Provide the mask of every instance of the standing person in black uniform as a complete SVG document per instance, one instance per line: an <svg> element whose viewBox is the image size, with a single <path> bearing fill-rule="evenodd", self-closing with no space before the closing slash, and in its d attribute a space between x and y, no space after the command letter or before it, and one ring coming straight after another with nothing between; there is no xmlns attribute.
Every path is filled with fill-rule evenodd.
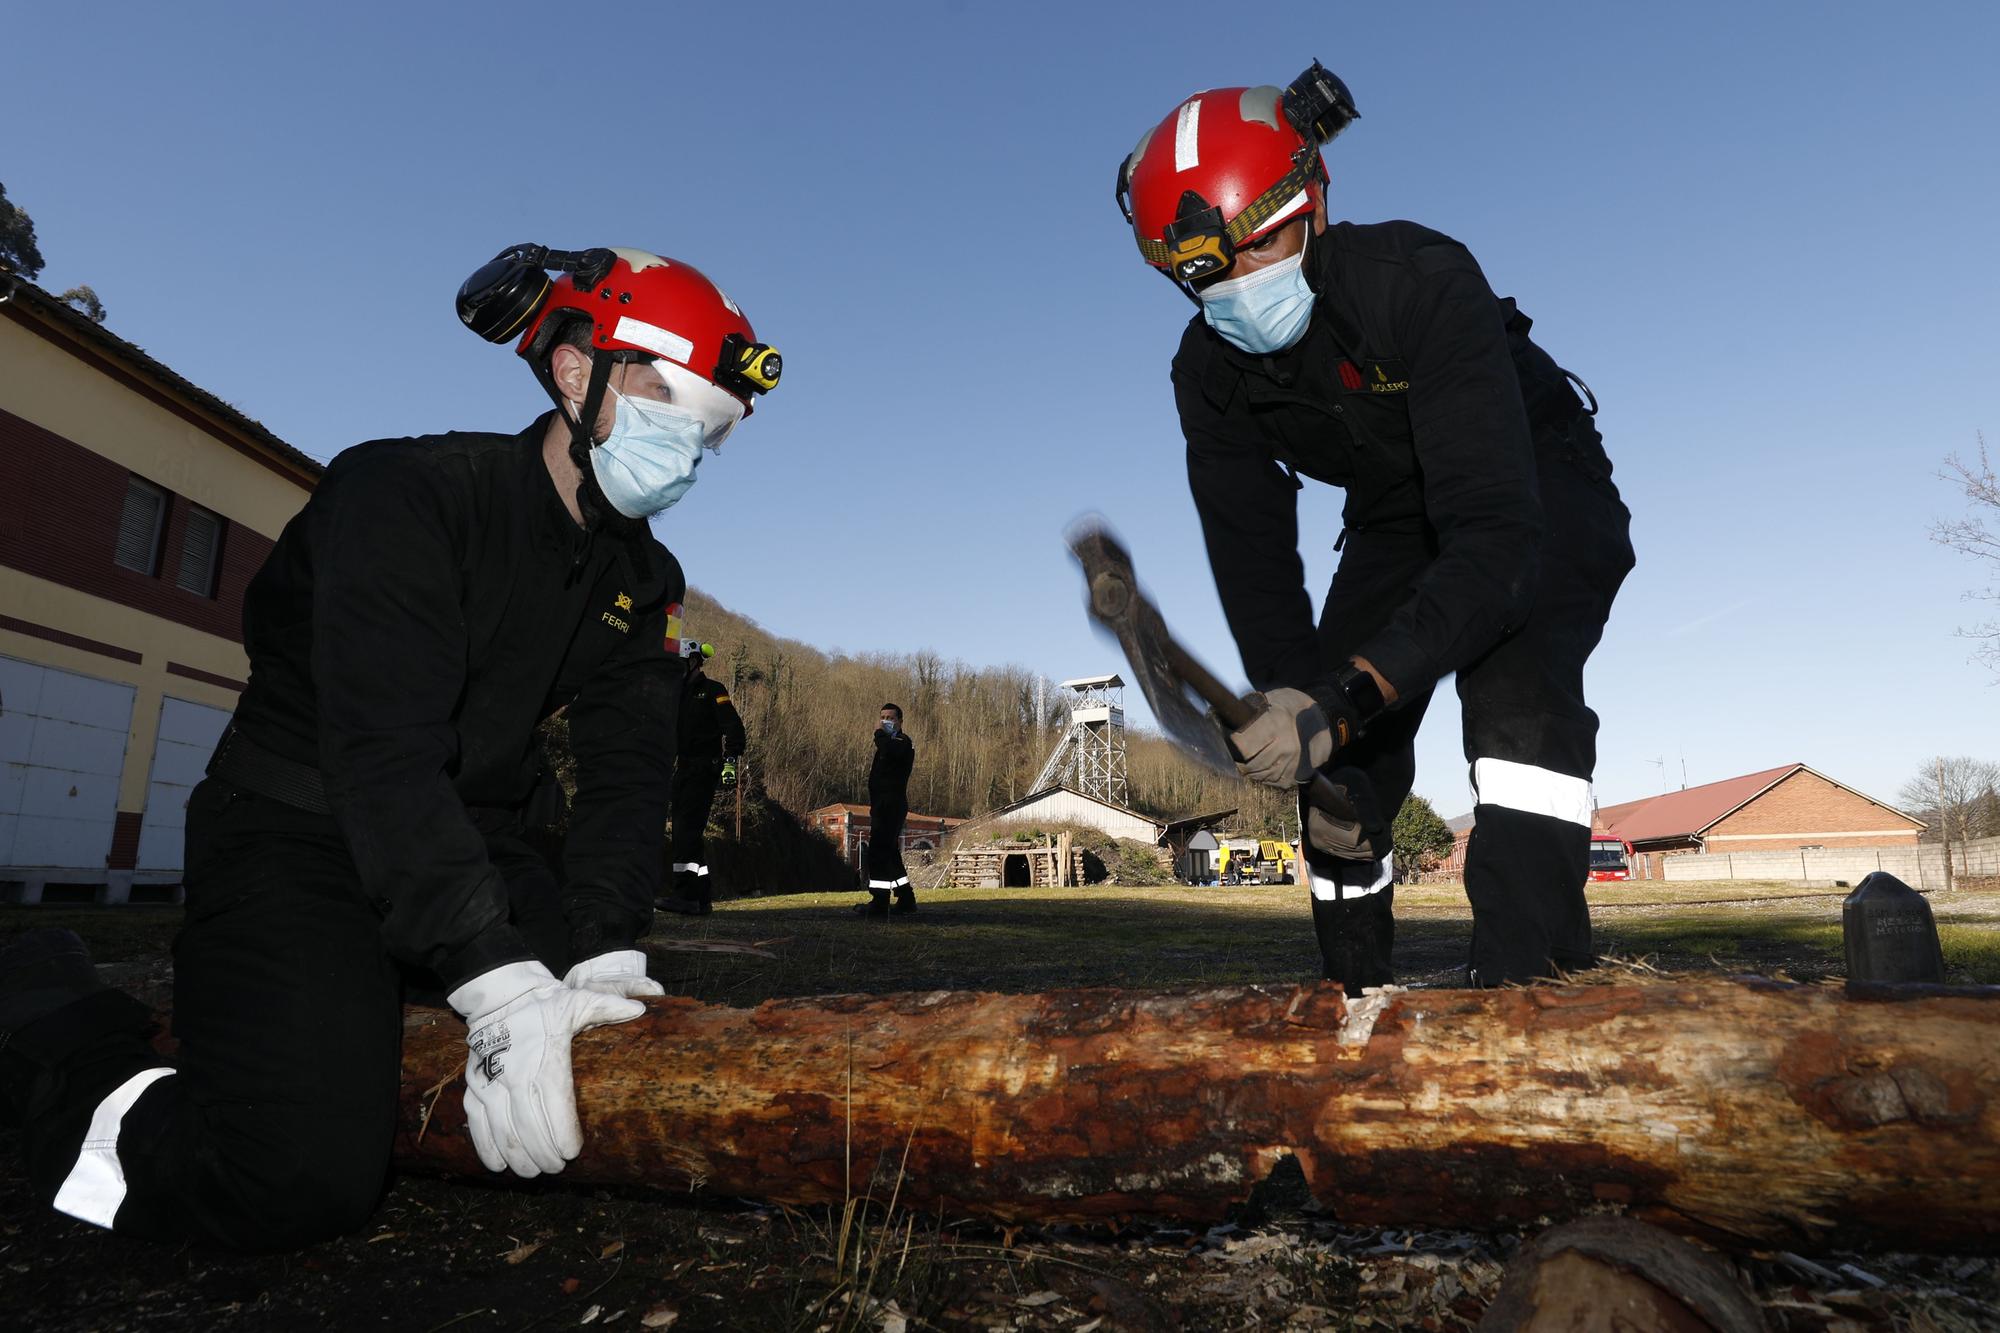
<svg viewBox="0 0 2000 1333"><path fill-rule="evenodd" d="M681 647L686 673L680 699L678 756L673 779L671 852L675 879L671 896L660 899L659 907L683 916L711 913L713 897L710 870L704 859L705 829L718 785L734 787L736 763L747 743L742 720L724 686L704 674L703 663L714 655L712 644L683 640Z"/></svg>
<svg viewBox="0 0 2000 1333"><path fill-rule="evenodd" d="M754 335L738 309L697 270L636 249L562 254L525 246L484 267L460 292L461 317L495 342L512 337L556 406L518 435L468 433L364 443L339 455L249 587L244 618L251 680L187 812L185 924L175 945L174 1024L180 1055L167 1064L146 1044L144 1007L98 982L80 940L66 931L34 931L0 951L0 1091L24 1124L24 1154L33 1185L62 1212L124 1233L252 1251L295 1247L360 1226L384 1187L397 1110L402 965L435 973L467 1027L465 1114L481 1162L526 1177L561 1170L582 1148L569 1059L575 1032L638 1017L643 996L660 994L636 942L648 929L658 882L679 681L664 636L685 590L681 568L646 523L692 485L696 463L749 411ZM517 853L519 817L538 781L537 723L566 706L579 777L561 887ZM552 898L561 931L523 931L529 907Z"/></svg>
<svg viewBox="0 0 2000 1333"><path fill-rule="evenodd" d="M907 787L914 762L914 744L903 730L903 712L897 704L886 703L881 707L877 730L872 734L875 749L868 780L870 800L870 839L864 855L870 899L854 909L859 915L877 918L916 912L918 906L901 854L902 829L908 812Z"/></svg>
<svg viewBox="0 0 2000 1333"><path fill-rule="evenodd" d="M1465 880L1475 919L1470 972L1475 985L1520 981L1593 962L1585 896L1597 716L1585 704L1582 673L1633 558L1628 523L1593 417L1570 377L1529 336L1529 317L1493 294L1473 257L1453 239L1408 222L1328 225L1321 145L1356 116L1346 88L1317 64L1289 88L1216 88L1190 97L1146 135L1119 169L1118 196L1144 256L1201 308L1181 338L1172 373L1191 485L1219 595L1250 679L1269 709L1232 739L1246 777L1282 787L1301 785L1322 768L1354 794L1362 824L1340 828L1315 812L1306 820L1315 927L1328 976L1355 988L1391 981L1393 876L1388 825L1414 783L1413 739L1437 681L1457 671L1476 815ZM1301 476L1346 489L1342 557L1316 626L1303 578L1295 500Z"/></svg>

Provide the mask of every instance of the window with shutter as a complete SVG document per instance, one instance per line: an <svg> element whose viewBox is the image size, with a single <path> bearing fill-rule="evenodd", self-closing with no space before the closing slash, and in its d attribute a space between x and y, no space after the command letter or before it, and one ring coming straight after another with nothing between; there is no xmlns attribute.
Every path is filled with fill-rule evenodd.
<svg viewBox="0 0 2000 1333"><path fill-rule="evenodd" d="M156 571L166 507L164 492L135 477L129 477L114 557L118 565L149 576Z"/></svg>
<svg viewBox="0 0 2000 1333"><path fill-rule="evenodd" d="M223 519L208 511L190 505L184 532L177 583L180 588L204 597L212 595L215 585L215 577Z"/></svg>

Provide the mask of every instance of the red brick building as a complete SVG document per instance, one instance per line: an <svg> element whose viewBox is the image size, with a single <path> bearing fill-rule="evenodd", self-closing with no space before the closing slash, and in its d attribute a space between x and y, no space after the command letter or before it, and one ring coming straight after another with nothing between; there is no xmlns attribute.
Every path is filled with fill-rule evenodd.
<svg viewBox="0 0 2000 1333"><path fill-rule="evenodd" d="M1632 845L1634 878L1660 878L1662 858L1678 854L1903 846L1916 845L1924 823L1798 762L1770 769L1598 810L1598 824Z"/></svg>
<svg viewBox="0 0 2000 1333"><path fill-rule="evenodd" d="M241 642L242 596L280 531L316 485L322 466L218 398L30 283L0 304L0 900L171 898L180 882L184 803L243 687L249 666Z"/></svg>
<svg viewBox="0 0 2000 1333"><path fill-rule="evenodd" d="M859 873L862 867L864 853L870 838L871 826L868 806L848 803L836 803L814 809L806 815L809 825L840 848L842 859ZM916 853L934 852L949 832L965 823L965 819L912 813L906 817L901 837L902 852L906 858Z"/></svg>
<svg viewBox="0 0 2000 1333"><path fill-rule="evenodd" d="M1632 878L1662 878L1661 861L1667 856L1696 852L1790 851L1915 845L1924 823L1796 762L1784 766L1598 809L1592 838L1617 837L1633 846ZM1461 874L1474 819L1468 814L1449 821L1457 842L1443 872Z"/></svg>

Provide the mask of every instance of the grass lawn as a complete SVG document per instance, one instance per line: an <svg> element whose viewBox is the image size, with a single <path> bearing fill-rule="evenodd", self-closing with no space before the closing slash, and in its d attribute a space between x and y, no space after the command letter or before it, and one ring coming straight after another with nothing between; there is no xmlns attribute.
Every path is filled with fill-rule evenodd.
<svg viewBox="0 0 2000 1333"><path fill-rule="evenodd" d="M725 902L708 918L661 917L653 938L683 948L667 981L678 993L737 1006L780 995L938 988L1031 991L1071 986L1180 987L1260 981L1292 982L1317 975L1318 961L1304 890L1296 885L1216 888L946 889L922 895L917 916L866 921L851 914L860 894L789 895ZM1844 891L1727 881L1593 885L1589 894L1599 952L1672 970L1782 973L1803 980L1838 975L1845 969L1839 912ZM1397 890L1397 970L1401 979L1450 985L1464 968L1471 916L1461 885L1404 885ZM2000 895L1933 896L1951 982L2000 984ZM702 945L757 947L760 955L705 949Z"/></svg>
<svg viewBox="0 0 2000 1333"><path fill-rule="evenodd" d="M1302 1216L1255 1218L1209 1234L1136 1227L1115 1234L724 1203L718 1206L539 1182L396 1179L364 1231L293 1254L248 1258L118 1237L47 1212L29 1193L10 1130L0 1130L0 1306L7 1329L551 1329L797 1330L801 1333L874 1333L887 1329L1470 1329L1495 1291L1514 1236L1375 1232ZM1183 987L1310 978L1318 968L1304 888L1269 887L950 890L924 894L918 916L871 922L851 913L860 894L782 896L725 902L708 918L660 917L655 930L671 991L729 1005L825 992L952 988L1022 991L1072 986ZM1590 894L1599 950L1678 971L1783 971L1801 979L1839 974L1841 893L1730 883L1593 885ZM1982 1258L1853 1256L1883 1287L1803 1276L1779 1256L1739 1257L1773 1328L2000 1328L2000 1263ZM102 963L157 976L182 913L174 908L0 908L0 938L34 925L69 925L88 938ZM1398 969L1403 980L1453 984L1463 967L1471 920L1459 885L1423 885L1398 890ZM1934 895L1952 981L2000 983L2000 894ZM1828 1270L1848 1256L1813 1256Z"/></svg>

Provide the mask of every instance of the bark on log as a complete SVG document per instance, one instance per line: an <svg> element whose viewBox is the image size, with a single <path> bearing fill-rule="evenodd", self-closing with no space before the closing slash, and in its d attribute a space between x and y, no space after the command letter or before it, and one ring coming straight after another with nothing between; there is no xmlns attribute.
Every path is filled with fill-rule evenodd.
<svg viewBox="0 0 2000 1333"><path fill-rule="evenodd" d="M1843 989L1746 979L1372 995L1350 1007L1334 985L1249 987L1167 994L1088 990L1022 995L951 992L781 1000L742 1010L660 999L641 1020L579 1037L574 1060L587 1148L560 1179L814 1205L891 1191L909 1207L1010 1220L1219 1219L1292 1154L1321 1206L1353 1223L1489 1228L1571 1217L1611 1203L1674 1231L1739 1245L2000 1251L2000 987ZM446 1012L412 1009L406 1017L399 1160L406 1169L484 1177L463 1130L463 1025Z"/></svg>

